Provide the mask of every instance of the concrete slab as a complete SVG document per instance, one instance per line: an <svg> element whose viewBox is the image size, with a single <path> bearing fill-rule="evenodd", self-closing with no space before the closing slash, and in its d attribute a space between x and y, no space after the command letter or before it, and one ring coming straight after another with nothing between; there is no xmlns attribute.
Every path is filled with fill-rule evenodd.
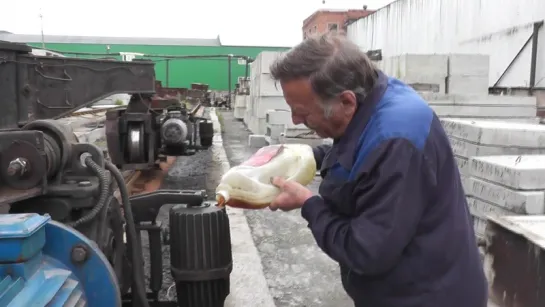
<svg viewBox="0 0 545 307"><path fill-rule="evenodd" d="M545 148L545 126L541 125L518 123L513 123L490 121L474 121L459 119L441 119L442 124L446 132L450 136L476 144L487 145L510 146L533 148Z"/></svg>
<svg viewBox="0 0 545 307"><path fill-rule="evenodd" d="M452 75L461 76L489 76L489 68L490 56L483 54L448 54L448 74L452 76Z"/></svg>
<svg viewBox="0 0 545 307"><path fill-rule="evenodd" d="M244 116L246 109L245 107L235 107L234 110L234 115L235 119L241 120L244 119Z"/></svg>
<svg viewBox="0 0 545 307"><path fill-rule="evenodd" d="M270 65L285 53L286 52L268 51L264 51L260 53L259 53L255 60L252 64L252 68L256 67L255 68L255 73L262 74L266 74L270 73Z"/></svg>
<svg viewBox="0 0 545 307"><path fill-rule="evenodd" d="M469 174L468 165L468 158L465 156L459 156L455 154L455 157L454 157L460 172L460 174L464 175L468 175Z"/></svg>
<svg viewBox="0 0 545 307"><path fill-rule="evenodd" d="M441 119L461 119L471 121L488 121L501 122L512 123L535 124L540 124L541 122L540 117L487 117L483 116L479 117L480 116L463 117L457 116L459 117L449 116L441 116Z"/></svg>
<svg viewBox="0 0 545 307"><path fill-rule="evenodd" d="M448 94L419 93L423 98L427 100L430 105L459 105L464 106L468 105L479 106L506 106L535 107L536 105L536 98L534 97L501 96L497 95L472 95L462 94L464 95Z"/></svg>
<svg viewBox="0 0 545 307"><path fill-rule="evenodd" d="M496 117L500 118L503 117L536 117L536 107L510 106L512 105L504 106L484 105L480 106L470 105L444 105L432 105L431 107L439 117L447 116L452 117L479 117L477 116Z"/></svg>
<svg viewBox="0 0 545 307"><path fill-rule="evenodd" d="M411 79L420 76L439 76L443 78L447 76L448 70L448 56L439 54L405 54L397 57L396 63L397 68L395 74L398 78L403 79L407 78Z"/></svg>
<svg viewBox="0 0 545 307"><path fill-rule="evenodd" d="M488 75L482 76L453 75L449 75L446 80L447 93L451 94L468 95L484 95L488 94L489 83L489 79Z"/></svg>
<svg viewBox="0 0 545 307"><path fill-rule="evenodd" d="M470 176L493 182L510 188L516 190L545 190L545 155L525 155L521 156L496 156L474 157L470 158L469 167Z"/></svg>
<svg viewBox="0 0 545 307"><path fill-rule="evenodd" d="M473 177L469 177L469 186L471 195L476 198L494 205L513 213L527 215L545 214L545 191L519 191Z"/></svg>
<svg viewBox="0 0 545 307"><path fill-rule="evenodd" d="M474 156L504 155L517 155L540 154L545 154L545 148L538 149L521 147L509 146L487 145L482 145L470 142L452 137L449 138L453 151L457 156L467 158Z"/></svg>
<svg viewBox="0 0 545 307"><path fill-rule="evenodd" d="M500 207L494 205L472 197L467 197L469 210L474 219L473 218L474 228L477 236L484 237L487 221L487 216L493 216L514 215L514 214Z"/></svg>

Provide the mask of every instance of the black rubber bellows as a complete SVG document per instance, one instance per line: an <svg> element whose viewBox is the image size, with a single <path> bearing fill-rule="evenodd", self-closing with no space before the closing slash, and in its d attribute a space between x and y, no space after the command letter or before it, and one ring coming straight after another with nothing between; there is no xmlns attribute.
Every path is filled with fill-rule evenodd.
<svg viewBox="0 0 545 307"><path fill-rule="evenodd" d="M232 254L229 221L225 208L221 208L205 203L200 206L190 207L183 205L176 205L169 212L171 270L176 286L178 306L183 307L222 307L230 291L230 274L232 270Z"/></svg>

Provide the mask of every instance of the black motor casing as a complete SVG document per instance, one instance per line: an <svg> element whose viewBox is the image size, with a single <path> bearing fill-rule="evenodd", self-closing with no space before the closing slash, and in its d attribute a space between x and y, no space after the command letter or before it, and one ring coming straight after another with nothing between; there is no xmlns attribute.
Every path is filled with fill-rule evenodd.
<svg viewBox="0 0 545 307"><path fill-rule="evenodd" d="M228 217L225 208L220 208L205 202L202 206L190 207L183 205L176 205L171 209L169 214L171 270L176 286L178 306L182 307L223 307L226 298L230 292L230 274L232 270L232 256L230 230Z"/></svg>

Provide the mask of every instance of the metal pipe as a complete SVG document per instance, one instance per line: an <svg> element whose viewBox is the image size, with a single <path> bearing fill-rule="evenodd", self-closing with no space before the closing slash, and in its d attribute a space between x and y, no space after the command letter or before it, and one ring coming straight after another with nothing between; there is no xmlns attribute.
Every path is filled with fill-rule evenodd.
<svg viewBox="0 0 545 307"><path fill-rule="evenodd" d="M533 90L535 86L537 60L538 44L538 36L540 29L543 25L543 21L539 22L537 22L533 24L532 43L531 58L530 69L529 90L529 94L532 95L533 94Z"/></svg>
<svg viewBox="0 0 545 307"><path fill-rule="evenodd" d="M516 61L520 56L525 49L532 40L533 38L533 34L531 34L527 40L506 68L500 76L493 86L493 88L497 87L502 79L507 74Z"/></svg>
<svg viewBox="0 0 545 307"><path fill-rule="evenodd" d="M231 109L231 94L232 90L231 69L232 71L231 63L232 55L229 55L228 58L228 108Z"/></svg>
<svg viewBox="0 0 545 307"><path fill-rule="evenodd" d="M170 59L166 59L166 86L168 89L169 85L169 67Z"/></svg>
<svg viewBox="0 0 545 307"><path fill-rule="evenodd" d="M247 82L249 70L249 63L250 65L249 59L247 56L245 59L246 64L245 67L245 77L244 81Z"/></svg>

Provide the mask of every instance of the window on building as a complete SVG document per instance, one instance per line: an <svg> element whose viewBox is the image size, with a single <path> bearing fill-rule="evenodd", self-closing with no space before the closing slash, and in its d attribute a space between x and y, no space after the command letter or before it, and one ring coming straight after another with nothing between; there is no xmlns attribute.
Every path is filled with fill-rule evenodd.
<svg viewBox="0 0 545 307"><path fill-rule="evenodd" d="M246 65L246 59L242 58L238 58L238 65Z"/></svg>
<svg viewBox="0 0 545 307"><path fill-rule="evenodd" d="M317 32L317 28L316 24L313 28L313 33L316 33Z"/></svg>
<svg viewBox="0 0 545 307"><path fill-rule="evenodd" d="M337 32L338 30L338 24L336 23L332 23L328 24L328 31L333 32Z"/></svg>

